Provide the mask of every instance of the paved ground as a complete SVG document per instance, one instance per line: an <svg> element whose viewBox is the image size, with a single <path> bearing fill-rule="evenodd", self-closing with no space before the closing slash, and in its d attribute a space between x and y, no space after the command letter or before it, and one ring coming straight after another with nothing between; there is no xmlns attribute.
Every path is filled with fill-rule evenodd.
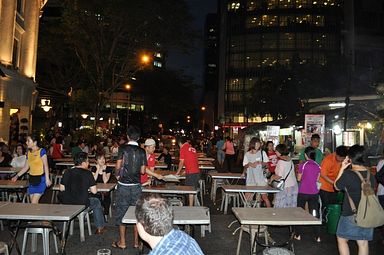
<svg viewBox="0 0 384 255"><path fill-rule="evenodd" d="M229 230L227 226L236 219L232 214L224 215L212 203L207 195L205 198L206 206L210 207L211 211L212 233L207 233L206 237L201 238L199 227L196 231L195 238L200 245L205 254L235 254L238 238L238 232L232 236L232 232L239 226L236 222ZM96 254L97 250L103 248L107 248L111 249L113 255L126 254L139 254L138 250L132 247L133 241L132 228L130 225L127 230L127 242L129 245L127 249L123 251L117 249L111 248L111 242L117 238L117 229L110 220L107 226L108 230L104 235L100 236L93 235L91 236L86 235L86 241L82 244L79 239L79 233L77 224L76 223L74 235L68 238L67 254ZM321 230L322 239L322 243L316 243L312 237L312 233L311 229L304 230L301 241L295 241L294 245L295 249L295 254L304 255L338 255L335 236L327 234L324 225ZM376 230L374 242L370 242L370 254L376 255L383 254L383 247L378 239L379 236ZM241 254L250 254L249 235L244 233L241 248ZM286 233L284 229L271 229L272 235L278 239ZM2 231L0 234L0 241L9 240L9 235L7 231ZM38 252L34 254L42 254L42 247L40 236L38 239ZM357 254L357 249L355 243L350 244L351 250L351 254ZM41 202L50 201L50 191L46 195ZM19 245L22 246L22 240L23 232L21 231L18 237ZM54 254L53 242L51 239L51 254ZM27 248L27 254L33 254L30 251L30 241ZM259 248L258 254L262 254L262 249ZM12 254L17 254L14 250Z"/></svg>

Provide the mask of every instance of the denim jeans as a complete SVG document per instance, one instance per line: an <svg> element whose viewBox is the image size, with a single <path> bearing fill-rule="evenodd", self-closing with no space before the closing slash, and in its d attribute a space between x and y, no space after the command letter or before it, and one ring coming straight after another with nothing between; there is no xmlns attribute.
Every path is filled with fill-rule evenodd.
<svg viewBox="0 0 384 255"><path fill-rule="evenodd" d="M101 228L105 226L105 222L103 210L103 207L102 207L99 199L94 197L89 197L89 203L90 201L89 208L93 211L93 215L94 223L95 224L97 228Z"/></svg>

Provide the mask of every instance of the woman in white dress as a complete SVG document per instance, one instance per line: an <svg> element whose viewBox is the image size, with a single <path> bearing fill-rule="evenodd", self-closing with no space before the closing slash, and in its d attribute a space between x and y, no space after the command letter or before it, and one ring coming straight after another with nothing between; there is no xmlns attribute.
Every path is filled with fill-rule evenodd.
<svg viewBox="0 0 384 255"><path fill-rule="evenodd" d="M268 157L265 151L261 149L261 141L255 137L250 140L249 146L249 150L245 153L243 161L244 170L242 176L246 176L246 186L267 186L268 184L267 180L263 172L267 165L269 161ZM265 194L261 194L262 199L265 203L266 207L271 207L271 204L268 198L268 194L264 193ZM247 194L247 199L252 199L251 194Z"/></svg>

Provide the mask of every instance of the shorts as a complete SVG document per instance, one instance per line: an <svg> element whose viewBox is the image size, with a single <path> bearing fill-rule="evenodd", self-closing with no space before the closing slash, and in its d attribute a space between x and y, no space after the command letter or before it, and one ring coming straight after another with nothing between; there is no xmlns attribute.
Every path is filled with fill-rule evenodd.
<svg viewBox="0 0 384 255"><path fill-rule="evenodd" d="M122 225L122 220L125 214L129 207L130 206L135 206L137 201L141 195L142 192L141 185L124 186L119 184L118 183L116 190L116 208L115 219L115 223L117 226Z"/></svg>
<svg viewBox="0 0 384 255"><path fill-rule="evenodd" d="M30 195L37 194L43 194L45 192L46 188L46 182L44 173L41 177L41 180L39 184L37 185L33 185L29 184L28 190L28 194Z"/></svg>
<svg viewBox="0 0 384 255"><path fill-rule="evenodd" d="M348 240L365 240L372 241L373 237L373 228L364 228L357 226L355 221L355 217L356 216L353 215L349 216L341 216L338 225L336 234L337 236Z"/></svg>
<svg viewBox="0 0 384 255"><path fill-rule="evenodd" d="M186 176L185 185L188 186L192 186L196 188L198 188L199 187L200 173L197 173L193 174L187 174Z"/></svg>
<svg viewBox="0 0 384 255"><path fill-rule="evenodd" d="M224 162L225 156L225 152L221 150L218 150L217 153L217 158L218 162Z"/></svg>

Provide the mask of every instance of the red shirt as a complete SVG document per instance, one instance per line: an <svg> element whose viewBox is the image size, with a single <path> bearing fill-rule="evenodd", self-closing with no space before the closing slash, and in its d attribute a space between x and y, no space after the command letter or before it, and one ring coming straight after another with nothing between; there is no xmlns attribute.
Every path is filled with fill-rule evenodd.
<svg viewBox="0 0 384 255"><path fill-rule="evenodd" d="M155 167L155 158L154 154L151 154L147 155L147 165L146 167L150 168ZM145 174L141 174L140 179L141 184L142 184L148 181L149 179L149 178L148 174L144 173Z"/></svg>
<svg viewBox="0 0 384 255"><path fill-rule="evenodd" d="M267 151L268 158L269 160L268 164L268 168L271 173L274 173L275 171L276 166L278 161L278 158L275 152L273 151Z"/></svg>
<svg viewBox="0 0 384 255"><path fill-rule="evenodd" d="M192 147L189 143L184 143L180 149L180 160L184 160L184 164L186 172L186 174L191 174L200 173L200 171L198 163L198 159L196 151L196 149Z"/></svg>

